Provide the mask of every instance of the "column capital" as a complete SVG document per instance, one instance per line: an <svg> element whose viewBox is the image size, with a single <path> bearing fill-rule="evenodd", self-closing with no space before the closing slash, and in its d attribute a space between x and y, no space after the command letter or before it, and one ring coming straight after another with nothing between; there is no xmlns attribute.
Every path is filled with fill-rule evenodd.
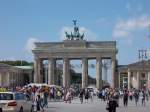
<svg viewBox="0 0 150 112"><path fill-rule="evenodd" d="M34 58L34 60L39 60L40 59L39 56L35 55Z"/></svg>
<svg viewBox="0 0 150 112"><path fill-rule="evenodd" d="M131 69L129 68L126 70L129 72L131 72Z"/></svg>
<svg viewBox="0 0 150 112"><path fill-rule="evenodd" d="M55 60L57 58L49 57L48 56L48 60Z"/></svg>
<svg viewBox="0 0 150 112"><path fill-rule="evenodd" d="M96 57L96 60L102 60L102 57Z"/></svg>
<svg viewBox="0 0 150 112"><path fill-rule="evenodd" d="M116 61L116 57L114 56L112 56L111 59L112 61Z"/></svg>
<svg viewBox="0 0 150 112"><path fill-rule="evenodd" d="M67 57L63 58L64 61L68 61L69 59L70 58L65 58Z"/></svg>
<svg viewBox="0 0 150 112"><path fill-rule="evenodd" d="M82 60L88 60L88 58L84 58L86 57L82 58Z"/></svg>

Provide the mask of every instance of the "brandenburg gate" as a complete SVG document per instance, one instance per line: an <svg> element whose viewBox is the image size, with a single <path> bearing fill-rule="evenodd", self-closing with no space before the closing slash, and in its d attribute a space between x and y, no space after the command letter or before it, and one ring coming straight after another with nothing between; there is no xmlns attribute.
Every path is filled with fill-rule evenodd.
<svg viewBox="0 0 150 112"><path fill-rule="evenodd" d="M76 21L74 21L74 31L70 33L66 32L65 31L66 37L66 39L61 42L36 42L35 45L36 46L32 51L34 55L34 82L37 83L43 83L42 77L43 77L41 72L42 64L41 64L44 59L48 60L48 84L52 85L54 84L54 80L55 74L54 75L55 60L60 59L64 60L63 61L63 74L62 78L63 82L63 87L69 87L70 85L70 60L73 59L81 59L82 61L82 88L86 88L88 85L88 59L96 59L96 86L98 89L102 88L102 59L111 59L112 70L111 75L112 73L112 87L116 87L117 85L116 81L117 82L116 70L115 64L116 66L116 55L117 51L116 46L116 42L114 41L88 41L84 40L84 34L79 33L79 29L76 25Z"/></svg>

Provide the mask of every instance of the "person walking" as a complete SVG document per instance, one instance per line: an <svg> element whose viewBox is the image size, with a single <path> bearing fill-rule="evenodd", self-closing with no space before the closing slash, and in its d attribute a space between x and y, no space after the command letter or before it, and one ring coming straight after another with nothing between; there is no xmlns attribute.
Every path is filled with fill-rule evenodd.
<svg viewBox="0 0 150 112"><path fill-rule="evenodd" d="M62 95L60 90L57 91L57 95L59 102L61 99L61 97Z"/></svg>
<svg viewBox="0 0 150 112"><path fill-rule="evenodd" d="M44 93L43 104L44 102L43 106L48 108L48 91L49 90L45 89Z"/></svg>
<svg viewBox="0 0 150 112"><path fill-rule="evenodd" d="M87 101L88 104L89 95L89 91L87 89L85 92L85 103Z"/></svg>
<svg viewBox="0 0 150 112"><path fill-rule="evenodd" d="M129 91L129 96L131 102L133 98L133 92L131 91Z"/></svg>
<svg viewBox="0 0 150 112"><path fill-rule="evenodd" d="M92 89L89 93L89 94L91 101L92 103L93 101L94 91L93 93Z"/></svg>
<svg viewBox="0 0 150 112"><path fill-rule="evenodd" d="M83 88L82 90L80 90L79 96L81 104L83 103L84 92Z"/></svg>
<svg viewBox="0 0 150 112"><path fill-rule="evenodd" d="M128 104L128 91L126 90L124 91L123 102L124 106L127 106Z"/></svg>
<svg viewBox="0 0 150 112"><path fill-rule="evenodd" d="M141 93L142 97L141 99L142 101L142 106L145 106L145 92L144 91L141 92L142 94Z"/></svg>
<svg viewBox="0 0 150 112"><path fill-rule="evenodd" d="M139 92L136 90L135 89L134 96L135 101L136 107L139 99Z"/></svg>
<svg viewBox="0 0 150 112"><path fill-rule="evenodd" d="M41 95L37 95L36 104L37 108L37 112L44 112L44 109L42 104L42 100L40 96Z"/></svg>
<svg viewBox="0 0 150 112"><path fill-rule="evenodd" d="M109 111L107 112L116 112L117 103L115 99L111 98L108 100L108 101L106 109Z"/></svg>
<svg viewBox="0 0 150 112"><path fill-rule="evenodd" d="M66 104L68 100L69 103L71 103L71 97L72 99L71 93L72 92L68 90L67 94L66 95Z"/></svg>

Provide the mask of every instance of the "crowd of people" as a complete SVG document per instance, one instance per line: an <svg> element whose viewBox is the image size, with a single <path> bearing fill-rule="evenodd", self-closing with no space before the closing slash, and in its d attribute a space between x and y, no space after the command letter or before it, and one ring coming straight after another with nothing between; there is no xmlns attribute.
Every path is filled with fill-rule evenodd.
<svg viewBox="0 0 150 112"><path fill-rule="evenodd" d="M108 112L116 112L116 108L119 107L119 99L122 99L124 107L127 107L128 105L128 100L129 100L134 103L135 101L135 106L144 106L146 105L146 101L148 101L150 95L150 91L149 91L145 89L138 90L136 89L132 89L130 90L126 89L122 90L114 89L108 88L110 89L104 89L99 93L99 97L103 100L105 101L105 100L107 101L106 110L108 110Z"/></svg>
<svg viewBox="0 0 150 112"><path fill-rule="evenodd" d="M72 103L72 101L74 98L75 97L80 99L80 103L82 104L84 103L88 103L89 99L92 103L94 97L100 99L105 102L106 102L106 110L108 110L108 112L116 112L116 108L119 107L119 99L122 99L124 107L127 107L128 105L128 100L132 101L131 102L135 103L135 106L140 106L138 105L144 106L146 105L146 101L148 101L149 100L150 92L145 89L140 90L134 89L129 89L131 90L126 89L120 90L122 89L102 88L104 89L94 91L93 89L87 89L89 88L83 89L78 89L76 90L72 88L67 88L42 86L38 86L34 85L35 86L30 86L18 87L11 89L8 90L13 91L17 91L24 92L25 95L27 100L32 102L33 104L33 110L36 112L44 112L45 108L48 108L48 101L52 101L50 102L57 101L63 101L66 103ZM0 90L6 91L6 88L1 88Z"/></svg>

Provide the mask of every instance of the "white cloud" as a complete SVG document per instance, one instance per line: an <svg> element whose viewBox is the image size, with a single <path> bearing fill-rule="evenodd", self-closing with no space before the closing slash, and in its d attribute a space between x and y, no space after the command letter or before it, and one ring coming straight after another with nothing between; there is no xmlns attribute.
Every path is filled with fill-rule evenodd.
<svg viewBox="0 0 150 112"><path fill-rule="evenodd" d="M113 32L113 37L118 38L129 37L133 34L131 33L137 30L141 30L147 28L148 28L148 27L150 24L150 17L146 16L141 16L137 18L129 18L129 19L125 21L123 20L119 20L115 26Z"/></svg>
<svg viewBox="0 0 150 112"><path fill-rule="evenodd" d="M31 50L35 48L35 47L34 43L40 41L38 39L34 38L29 38L27 41L25 48L25 50L29 53L31 53Z"/></svg>
<svg viewBox="0 0 150 112"><path fill-rule="evenodd" d="M122 37L127 37L129 34L129 32L122 30L114 30L113 35L113 37L119 37L117 38Z"/></svg>
<svg viewBox="0 0 150 112"><path fill-rule="evenodd" d="M98 35L90 30L84 27L79 27L79 31L82 35L84 32L84 39L89 41L93 41L97 39ZM73 27L65 27L67 26L63 27L62 28L60 32L60 39L63 40L66 38L65 32L67 31L69 34L72 30L73 33Z"/></svg>

